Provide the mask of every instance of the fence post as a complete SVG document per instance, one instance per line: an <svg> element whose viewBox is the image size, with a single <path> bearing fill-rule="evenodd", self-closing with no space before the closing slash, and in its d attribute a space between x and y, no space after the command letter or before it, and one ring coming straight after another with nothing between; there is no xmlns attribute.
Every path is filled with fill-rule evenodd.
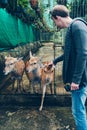
<svg viewBox="0 0 87 130"><path fill-rule="evenodd" d="M54 93L56 96L56 89L55 76L55 68L54 70ZM54 42L53 44L54 56L54 60L55 58L55 47L56 47Z"/></svg>

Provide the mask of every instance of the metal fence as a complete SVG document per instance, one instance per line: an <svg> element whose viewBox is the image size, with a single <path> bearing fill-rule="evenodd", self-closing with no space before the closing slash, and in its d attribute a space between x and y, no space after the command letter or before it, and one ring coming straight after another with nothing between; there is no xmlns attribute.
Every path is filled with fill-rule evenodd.
<svg viewBox="0 0 87 130"><path fill-rule="evenodd" d="M87 1L83 1L81 2L75 1L77 2L71 3L70 7L71 5L71 13L70 14L72 18L78 17L82 17L87 20Z"/></svg>

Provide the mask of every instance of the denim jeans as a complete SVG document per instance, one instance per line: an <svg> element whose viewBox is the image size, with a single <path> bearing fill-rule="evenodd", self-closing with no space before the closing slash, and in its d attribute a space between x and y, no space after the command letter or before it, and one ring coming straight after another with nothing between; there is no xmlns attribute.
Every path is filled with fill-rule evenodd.
<svg viewBox="0 0 87 130"><path fill-rule="evenodd" d="M72 93L72 113L75 120L76 128L76 130L87 130L87 124L86 113L86 109L85 104L87 96L87 86L85 87L83 87L83 88L79 90L73 91L72 91L71 95Z"/></svg>

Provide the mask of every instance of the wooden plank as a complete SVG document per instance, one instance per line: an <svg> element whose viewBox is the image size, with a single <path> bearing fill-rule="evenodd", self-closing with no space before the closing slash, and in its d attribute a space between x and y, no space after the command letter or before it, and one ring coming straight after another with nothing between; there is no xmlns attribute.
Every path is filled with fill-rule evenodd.
<svg viewBox="0 0 87 130"><path fill-rule="evenodd" d="M1 94L0 97L0 107L6 106L10 106L8 105L13 106L32 106L30 107L34 106L38 106L38 107L40 106L41 98L42 95L40 94L36 95L32 94ZM44 102L44 106L71 106L71 96L69 95L46 95L45 98Z"/></svg>

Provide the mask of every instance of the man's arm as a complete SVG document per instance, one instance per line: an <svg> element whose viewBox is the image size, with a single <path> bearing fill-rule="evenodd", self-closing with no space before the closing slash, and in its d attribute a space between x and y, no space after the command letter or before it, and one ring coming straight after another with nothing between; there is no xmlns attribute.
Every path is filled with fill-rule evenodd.
<svg viewBox="0 0 87 130"><path fill-rule="evenodd" d="M64 54L58 57L53 60L53 64L56 65L58 62L63 61L64 57Z"/></svg>
<svg viewBox="0 0 87 130"><path fill-rule="evenodd" d="M74 62L75 62L75 66L72 80L71 87L72 90L76 90L76 87L78 90L78 87L81 81L82 77L83 74L86 66L87 58L87 27L83 22L79 21L77 21L74 26L73 29L74 27L73 31L72 36L73 34L73 41L74 41L73 43L75 47L75 51L76 55L75 59L76 58Z"/></svg>

